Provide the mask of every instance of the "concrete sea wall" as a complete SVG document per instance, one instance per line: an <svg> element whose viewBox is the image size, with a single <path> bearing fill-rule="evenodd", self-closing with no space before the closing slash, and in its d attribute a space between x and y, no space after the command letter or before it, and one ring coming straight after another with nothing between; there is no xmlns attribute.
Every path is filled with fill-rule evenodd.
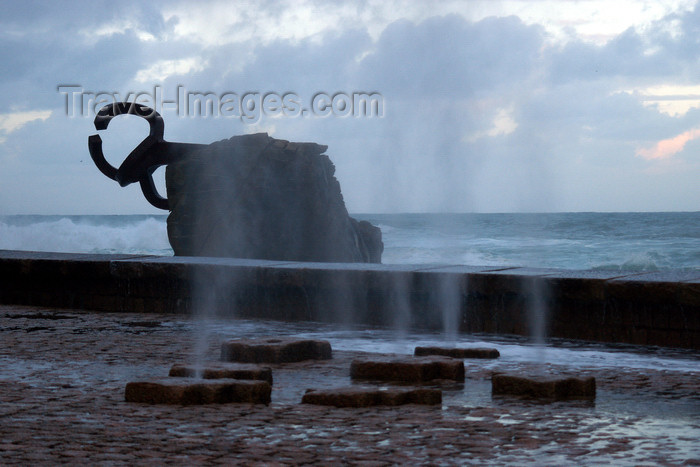
<svg viewBox="0 0 700 467"><path fill-rule="evenodd" d="M546 336L586 340L700 349L700 271L628 272L435 265L399 265L289 262L223 258L173 257L32 252L0 250L0 303L102 311L178 313L190 313L204 307L219 315L246 318L319 321L429 329L457 328L462 332L531 335L533 331L532 308L545 310Z"/></svg>

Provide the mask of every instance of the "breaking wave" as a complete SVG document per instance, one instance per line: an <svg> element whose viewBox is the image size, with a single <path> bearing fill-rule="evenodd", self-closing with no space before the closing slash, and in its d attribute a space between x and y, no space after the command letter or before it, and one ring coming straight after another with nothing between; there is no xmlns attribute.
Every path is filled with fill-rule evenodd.
<svg viewBox="0 0 700 467"><path fill-rule="evenodd" d="M90 253L118 253L164 255L173 255L168 240L165 220L156 216L0 216L0 249L15 250Z"/></svg>

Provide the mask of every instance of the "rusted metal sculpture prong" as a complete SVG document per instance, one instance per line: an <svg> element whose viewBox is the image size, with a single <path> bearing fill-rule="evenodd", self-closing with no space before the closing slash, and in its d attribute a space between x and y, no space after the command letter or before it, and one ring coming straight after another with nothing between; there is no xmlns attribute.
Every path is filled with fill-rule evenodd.
<svg viewBox="0 0 700 467"><path fill-rule="evenodd" d="M92 135L88 138L88 146L91 157L99 170L107 177L116 181L123 187L135 182L139 182L145 198L154 206L160 209L169 209L168 200L160 195L155 186L152 175L157 168L182 159L187 154L199 149L205 145L182 143L170 143L163 140L164 128L164 121L158 112L141 104L130 102L119 102L106 105L97 113L94 122L95 127L98 131L107 129L111 120L118 115L127 114L135 115L146 119L149 124L149 134L127 157L118 169L112 166L105 158L102 147L102 139L98 134Z"/></svg>

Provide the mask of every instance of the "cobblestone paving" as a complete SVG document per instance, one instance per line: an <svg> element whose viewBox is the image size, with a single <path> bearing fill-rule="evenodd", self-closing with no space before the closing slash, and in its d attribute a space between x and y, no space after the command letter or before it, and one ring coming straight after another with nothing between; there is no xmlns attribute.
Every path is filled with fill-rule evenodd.
<svg viewBox="0 0 700 467"><path fill-rule="evenodd" d="M103 314L0 305L0 465L120 464L333 465L484 465L575 465L598 464L631 465L700 465L700 373L644 370L577 369L579 375L594 375L599 383L596 403L581 401L548 403L528 402L510 398L491 398L489 377L494 368L484 369L475 361L468 362L466 384L445 383L442 407L415 406L344 409L299 404L305 389L350 385L349 364L358 352L334 352L333 360L272 366L274 381L271 405L232 404L212 406L153 406L123 402L126 382L165 376L172 364L188 361L196 340L185 318L162 315ZM219 341L208 342L208 357L217 360ZM527 365L504 366L499 371L528 371ZM565 373L572 369L553 365L550 370Z"/></svg>

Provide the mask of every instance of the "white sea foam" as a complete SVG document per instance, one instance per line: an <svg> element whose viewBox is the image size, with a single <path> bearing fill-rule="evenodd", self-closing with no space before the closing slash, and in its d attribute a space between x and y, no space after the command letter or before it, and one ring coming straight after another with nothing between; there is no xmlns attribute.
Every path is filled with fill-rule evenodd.
<svg viewBox="0 0 700 467"><path fill-rule="evenodd" d="M172 253L167 237L166 225L163 220L152 217L148 217L116 219L110 216L100 216L96 218L78 217L51 217L44 218L0 218L0 249L35 251L94 253L120 253L165 255Z"/></svg>
<svg viewBox="0 0 700 467"><path fill-rule="evenodd" d="M631 252L628 257L622 258L622 262L609 262L601 264L592 265L591 269L609 270L618 271L655 271L665 267L673 267L668 258L654 251Z"/></svg>

